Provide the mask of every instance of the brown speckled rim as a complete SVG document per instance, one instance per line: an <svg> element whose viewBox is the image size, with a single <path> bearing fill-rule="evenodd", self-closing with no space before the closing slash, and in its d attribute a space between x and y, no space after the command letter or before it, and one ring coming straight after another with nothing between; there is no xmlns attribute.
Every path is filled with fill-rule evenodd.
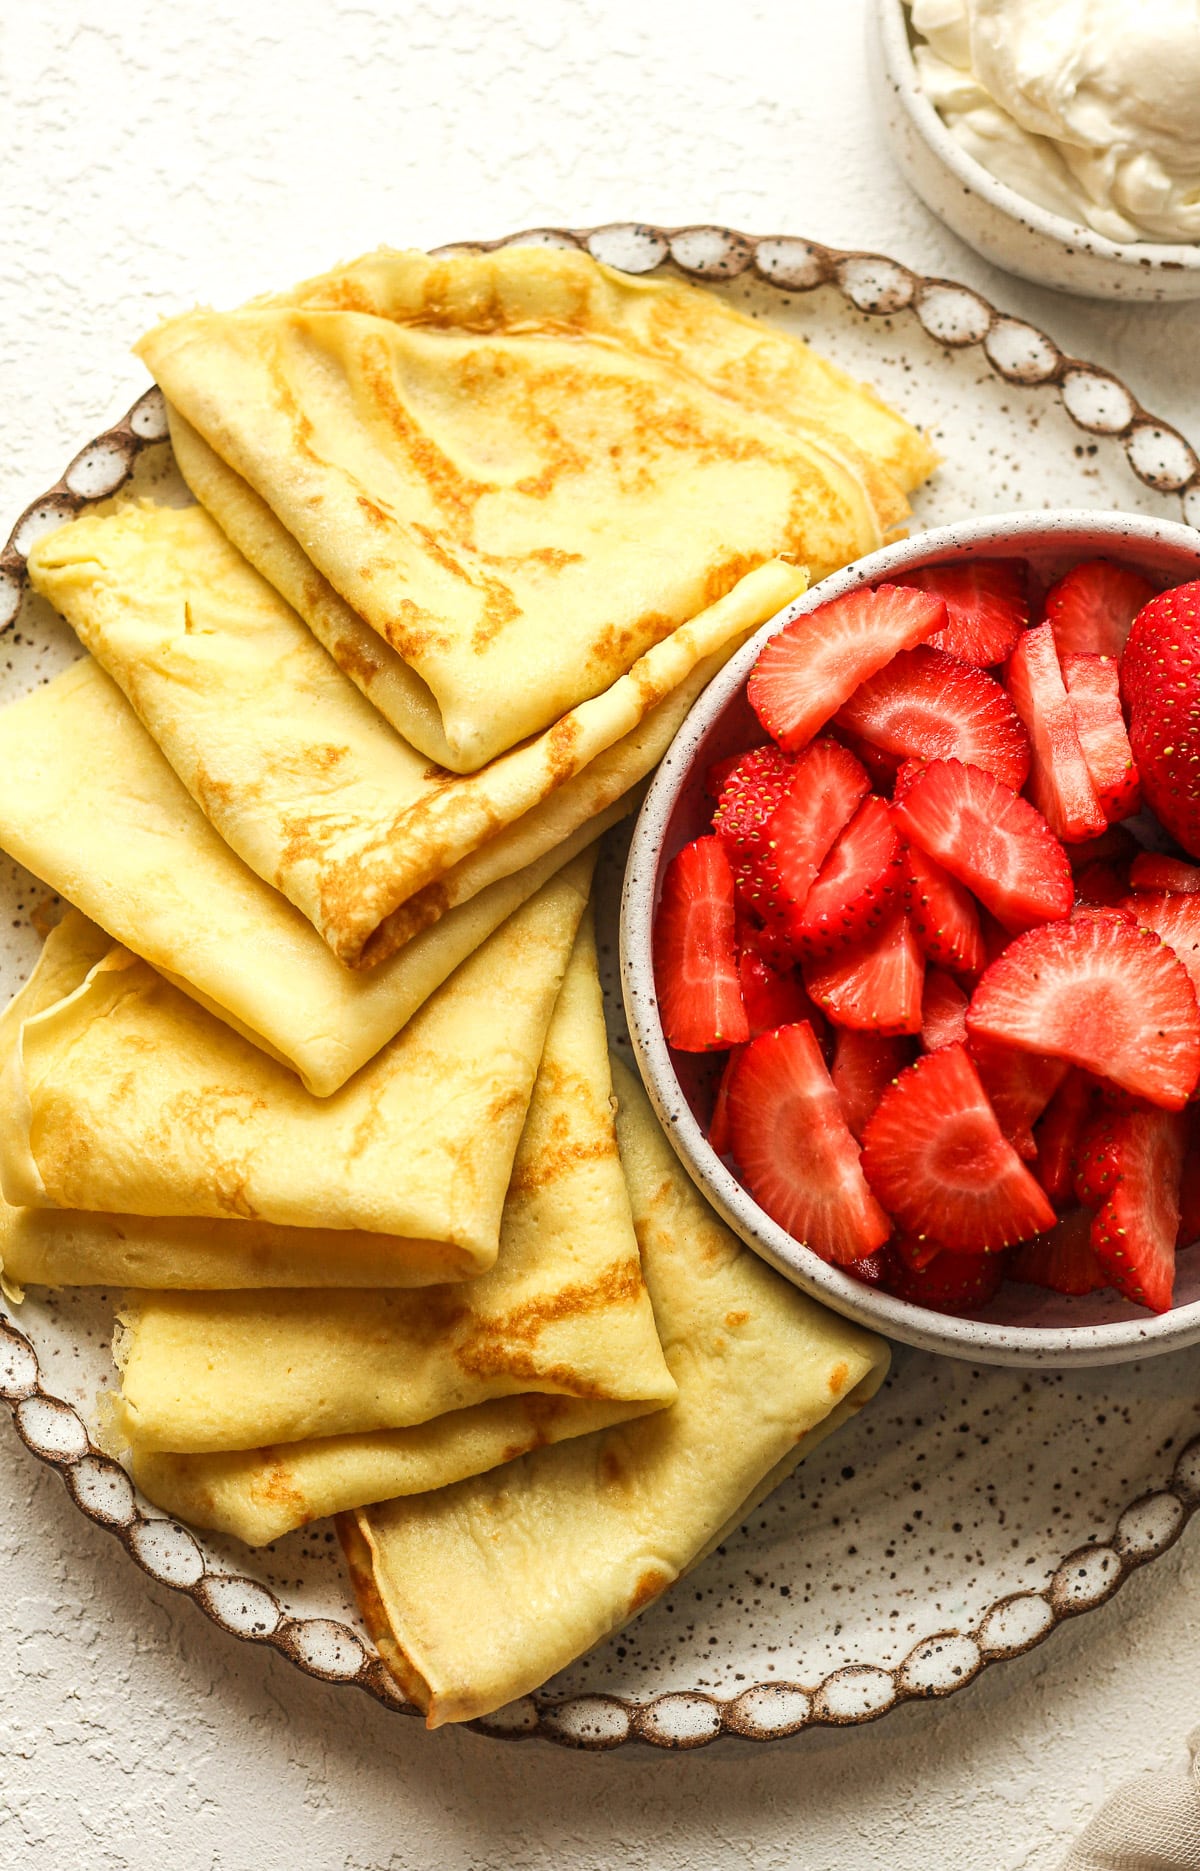
<svg viewBox="0 0 1200 1871"><path fill-rule="evenodd" d="M750 1685L731 1699L698 1690L669 1692L643 1701L588 1693L560 1701L541 1691L470 1725L480 1733L506 1739L542 1738L577 1750L606 1751L631 1741L669 1750L692 1750L727 1734L762 1743L818 1726L847 1726L873 1721L906 1701L940 1699L966 1686L988 1665L1030 1651L1063 1621L1105 1603L1135 1570L1169 1550L1200 1503L1200 1436L1181 1452L1168 1484L1131 1502L1104 1539L1064 1554L1046 1587L999 1598L969 1630L928 1634L893 1668L856 1663L834 1670L815 1686L773 1681ZM750 271L787 294L829 286L860 312L876 315L912 314L934 340L950 348L981 347L992 373L1013 384L1053 388L1077 427L1120 443L1135 475L1158 493L1180 496L1186 518L1200 518L1200 459L1177 429L1149 414L1117 378L1062 351L1047 335L998 311L977 293L953 281L924 277L886 256L837 250L793 236L752 237L712 225L667 230L642 223L616 223L590 230L534 229L495 242L465 244L441 252L531 243L581 249L623 271L649 274L669 264L701 283L728 280ZM363 1689L391 1710L416 1714L364 1636L336 1618L292 1618L262 1581L225 1572L188 1528L143 1506L125 1470L95 1446L78 1411L45 1387L34 1345L0 1309L0 1389L24 1446L59 1473L81 1512L116 1536L135 1562L158 1583L186 1594L224 1631L247 1642L268 1645L310 1676ZM151 388L122 420L79 452L59 481L22 513L0 557L0 630L14 623L25 587L25 557L36 536L129 482L140 452L167 437L161 393Z"/></svg>

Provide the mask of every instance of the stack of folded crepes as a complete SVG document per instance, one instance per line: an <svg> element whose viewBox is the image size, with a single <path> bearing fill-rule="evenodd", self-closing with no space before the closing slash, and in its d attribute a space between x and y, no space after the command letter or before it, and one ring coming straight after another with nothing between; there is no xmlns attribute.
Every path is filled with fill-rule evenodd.
<svg viewBox="0 0 1200 1871"><path fill-rule="evenodd" d="M621 1082L617 1126L588 900L597 837L628 810L704 683L750 633L827 570L880 543L932 461L917 432L807 349L688 286L624 279L579 254L511 249L439 259L386 252L230 314L199 312L166 323L140 347L168 396L176 460L200 505L109 502L39 541L28 560L32 582L70 621L89 655L0 717L0 843L72 905L0 1023L0 1272L6 1285L125 1287L104 1433L152 1501L256 1545L338 1512L366 1616L400 1679L436 1722L478 1715L534 1684L657 1594L882 1378L883 1348L805 1300L740 1249L685 1182L634 1084ZM454 1617L465 1597L484 1610L485 1630Z"/></svg>

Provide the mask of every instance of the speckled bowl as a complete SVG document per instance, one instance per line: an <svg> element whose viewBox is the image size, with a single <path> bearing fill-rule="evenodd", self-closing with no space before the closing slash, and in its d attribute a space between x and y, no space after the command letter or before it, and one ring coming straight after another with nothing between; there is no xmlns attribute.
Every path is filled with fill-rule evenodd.
<svg viewBox="0 0 1200 1871"><path fill-rule="evenodd" d="M992 175L959 145L921 88L913 56L905 0L874 0L868 15L868 63L879 117L901 172L922 201L962 239L992 262L1035 283L1089 297L1162 302L1200 297L1200 245L1111 241L1090 228L1044 209Z"/></svg>
<svg viewBox="0 0 1200 1871"><path fill-rule="evenodd" d="M1130 514L1063 511L1016 514L928 531L872 554L820 584L762 628L700 696L660 767L635 828L624 885L621 926L622 983L630 1032L644 1082L677 1153L697 1184L742 1239L799 1286L852 1319L920 1348L978 1361L1023 1366L1116 1363L1182 1348L1200 1340L1200 1247L1180 1256L1175 1309L1157 1317L1106 1292L1079 1299L1008 1283L986 1312L968 1320L917 1307L867 1286L794 1240L759 1207L708 1144L704 1132L724 1055L673 1054L666 1044L658 1012L651 961L651 927L665 865L683 845L709 828L712 804L703 793L703 775L711 763L739 750L761 735L745 696L745 684L764 642L788 621L853 588L928 564L983 555L1024 557L1046 587L1079 558L1100 555L1123 562L1165 587L1200 577L1200 534L1188 527Z"/></svg>

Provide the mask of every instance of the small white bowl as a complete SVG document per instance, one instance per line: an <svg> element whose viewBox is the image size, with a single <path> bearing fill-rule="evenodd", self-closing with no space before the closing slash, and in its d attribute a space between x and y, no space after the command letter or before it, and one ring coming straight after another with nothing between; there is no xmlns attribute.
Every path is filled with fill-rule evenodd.
<svg viewBox="0 0 1200 1871"><path fill-rule="evenodd" d="M800 1244L762 1210L708 1143L702 1126L724 1055L672 1055L662 1031L653 977L651 932L665 865L683 845L710 828L712 802L703 795L703 777L709 765L762 737L745 696L746 681L766 640L791 620L848 590L926 565L979 556L1026 558L1045 587L1083 557L1104 556L1132 567L1164 586L1200 578L1200 534L1186 526L1133 515L1067 511L1017 514L953 525L886 547L825 580L763 627L714 679L692 708L659 769L635 826L621 904L621 971L627 1019L644 1083L674 1148L701 1191L740 1237L794 1283L848 1317L905 1343L975 1361L1021 1366L1075 1366L1117 1363L1180 1349L1200 1340L1200 1246L1182 1256L1176 1288L1178 1303L1168 1314L1153 1315L1108 1292L1073 1299L1010 1282L980 1318L962 1318L919 1307L868 1286Z"/></svg>
<svg viewBox="0 0 1200 1871"><path fill-rule="evenodd" d="M1088 297L1148 301L1184 300L1200 296L1200 244L1115 243L1085 226L1042 208L996 178L962 149L922 90L913 57L907 9L902 0L874 0L868 18L868 62L876 105L901 172L922 201L970 246L996 265L1042 285Z"/></svg>

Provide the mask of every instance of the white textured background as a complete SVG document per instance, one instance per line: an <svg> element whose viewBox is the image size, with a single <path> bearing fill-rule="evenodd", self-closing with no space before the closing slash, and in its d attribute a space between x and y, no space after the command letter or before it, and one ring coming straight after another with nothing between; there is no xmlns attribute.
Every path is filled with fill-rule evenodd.
<svg viewBox="0 0 1200 1871"><path fill-rule="evenodd" d="M1114 309L1066 301L998 277L936 225L894 177L871 120L861 59L866 0L344 0L191 0L162 7L122 0L20 0L0 11L0 530L91 435L122 412L144 384L127 346L158 315L202 297L227 304L380 243L428 245L545 222L708 221L885 249L922 268L968 279L1128 379L1146 402L1200 438L1200 310ZM588 1758L420 1728L221 1635L187 1603L151 1585L20 1447L0 1423L0 1866L5 1871L499 1871L608 1868L887 1871L1048 1871L1112 1784L1176 1751L1200 1712L1200 1533L1031 1657L996 1668L946 1706L907 1707L875 1727L760 1751Z"/></svg>

